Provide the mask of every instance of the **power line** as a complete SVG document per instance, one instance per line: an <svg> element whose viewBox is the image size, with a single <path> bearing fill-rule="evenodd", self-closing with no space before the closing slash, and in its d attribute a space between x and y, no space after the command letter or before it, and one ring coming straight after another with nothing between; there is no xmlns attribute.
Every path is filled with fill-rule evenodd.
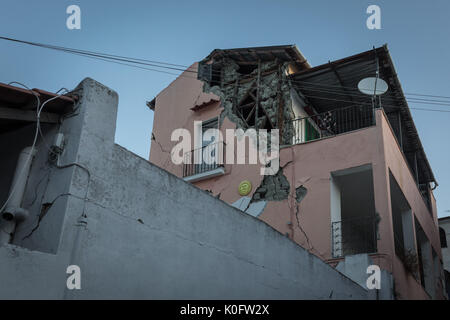
<svg viewBox="0 0 450 320"><path fill-rule="evenodd" d="M297 88L301 90L303 89L307 89L311 91L330 94L346 96L351 98L354 97L360 99L362 99L364 96L360 94L355 92L354 94L341 91L333 90L317 89L313 87L308 87L304 86L294 85L291 84L292 86ZM425 104L436 105L449 106L450 108L450 101L437 100L433 100L417 98L406 98L408 102L412 103ZM395 103L395 98L385 97L382 96L382 100L385 101L390 101L390 103ZM301 93L305 95L303 92Z"/></svg>
<svg viewBox="0 0 450 320"><path fill-rule="evenodd" d="M179 65L163 62L141 59L132 58L121 56L101 53L97 52L89 51L57 46L39 43L21 40L0 36L0 39L29 45L39 47L76 54L96 57L113 60L138 64L179 71L183 72L187 71L188 72L197 73L197 71L188 70L182 69L179 67L186 68L185 66Z"/></svg>
<svg viewBox="0 0 450 320"><path fill-rule="evenodd" d="M86 56L90 56L99 58L105 61L114 60L126 63L132 63L168 69L183 72L198 73L198 71L188 70L191 68L184 65L165 62L145 59L135 58L92 51L71 48L40 43L22 40L1 36L0 39L20 43L64 52ZM357 90L357 88L341 86L325 85L304 81L291 80L291 82L322 87L331 88L336 88L352 90ZM450 97L444 96L413 93L403 93L406 95L412 95L437 98L450 99ZM159 72L155 69L148 69L143 69ZM170 74L179 76L179 74L169 73ZM443 101L435 101L438 102L445 102ZM212 70L212 72L219 72ZM188 68L186 69L180 69L182 68Z"/></svg>
<svg viewBox="0 0 450 320"><path fill-rule="evenodd" d="M359 88L350 87L338 85L329 85L321 84L313 82L304 81L292 80L293 79L289 80L294 83L298 83L301 85L303 85L327 88L346 89L352 91L359 92ZM434 95L421 94L415 93L408 93L404 92L404 96L409 95L420 96L437 98L446 99L450 99L450 97L446 96ZM384 92L381 90L376 90L376 92Z"/></svg>
<svg viewBox="0 0 450 320"><path fill-rule="evenodd" d="M84 57L89 58L96 60L101 60L107 62L114 63L120 65L129 66L135 68L151 71L168 74L171 75L181 76L183 75L179 74L162 70L153 69L153 68L142 67L142 66L125 63L120 62L116 61L108 60L103 58L97 57L87 56L76 53L73 53L73 54ZM187 78L195 79L197 79L193 77L189 77Z"/></svg>
<svg viewBox="0 0 450 320"><path fill-rule="evenodd" d="M331 98L322 97L310 95L303 95L306 97L317 99L339 102L343 102L351 104L366 105L372 105L369 103L358 102L347 100L346 100ZM409 109L425 111L440 112L446 113L450 113L450 110L431 109L423 108L409 107ZM404 107L394 106L392 105L382 104L386 107L400 109L406 108Z"/></svg>
<svg viewBox="0 0 450 320"><path fill-rule="evenodd" d="M183 65L152 60L133 58L117 55L108 54L92 51L82 50L64 47L45 44L21 40L0 36L0 39L30 45L55 50L73 54L103 61L150 71L158 72L193 79L197 78L182 74L183 72L197 73L197 71L181 69L177 67L187 67ZM308 89L316 92L334 94L361 98L361 95L357 93L357 89L349 87L341 86L326 85L303 81L298 81L290 79L290 83L301 83L296 88L301 89ZM425 105L435 105L450 106L450 101L436 100L417 98L408 98L408 102ZM450 97L435 95L429 95L414 93L408 95L446 99L450 99ZM165 69L168 69L182 72L180 74L142 66L142 65ZM410 108L417 110L425 110L437 112L449 112L445 110L418 108ZM321 97L314 97L320 99L331 100L351 103L355 103L354 101L340 100ZM347 89L352 91L356 94L346 93L332 88ZM392 102L392 98L384 98L384 101ZM246 87L239 84L238 87ZM389 106L393 108L398 106Z"/></svg>

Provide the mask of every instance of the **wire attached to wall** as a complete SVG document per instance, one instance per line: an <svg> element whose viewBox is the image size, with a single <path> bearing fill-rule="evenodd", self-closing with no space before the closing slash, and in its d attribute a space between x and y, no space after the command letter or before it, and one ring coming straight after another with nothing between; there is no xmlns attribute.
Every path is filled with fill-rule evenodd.
<svg viewBox="0 0 450 320"><path fill-rule="evenodd" d="M8 83L8 85L15 84L19 85L25 88L31 92L36 98L37 103L36 106L36 128L31 149L32 151L36 145L39 134L40 127L39 118L40 112L39 114L40 106L40 101L39 97L35 92L25 85L19 82L15 81ZM0 209L0 213L2 213L13 195L17 188L18 183L16 181L16 184L12 187L9 195L5 202ZM32 156L32 152L30 152L24 166L23 167L19 174L20 178L23 175L28 164L31 160Z"/></svg>
<svg viewBox="0 0 450 320"><path fill-rule="evenodd" d="M65 94L59 92L63 91L70 92L66 88L62 88L57 91L57 95L47 100L41 105L39 97L37 93L24 84L16 81L13 81L7 84L9 85L16 84L21 86L30 91L36 99L36 127L32 145L31 146L32 151L36 146L39 135L41 135L43 142L49 151L53 152L45 140L45 138L42 132L41 126L40 119L41 114L45 106L50 102L59 98ZM16 183L11 189L10 193L8 197L0 209L0 213L3 212L16 190L18 184ZM18 177L20 177L24 174L26 166L28 165L31 160L32 156L32 152L30 152L24 166L20 172ZM88 171L89 175L89 182L90 180L90 174L88 170L84 167L78 164L78 166Z"/></svg>

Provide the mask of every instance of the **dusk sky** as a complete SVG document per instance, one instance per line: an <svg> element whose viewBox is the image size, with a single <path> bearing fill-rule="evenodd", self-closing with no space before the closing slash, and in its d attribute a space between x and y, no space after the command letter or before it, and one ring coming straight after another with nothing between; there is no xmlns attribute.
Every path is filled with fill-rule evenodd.
<svg viewBox="0 0 450 320"><path fill-rule="evenodd" d="M58 0L52 1L2 0L0 7L0 35L23 40L183 65L190 65L208 55L213 49L291 44L296 44L312 66L318 65L387 44L405 93L414 93L449 97L450 69L449 56L450 0L418 1L366 1L358 0L336 1L290 1L286 0L228 1L169 1L159 2L135 0L126 1ZM146 102L154 97L177 76L144 70L36 47L0 40L0 82L20 81L31 88L38 88L54 92L63 87L73 89L84 77L91 77L119 93L119 109L115 139L117 143L143 157L148 159L153 118L153 113L146 106ZM450 215L450 147L450 112L425 111L412 109L412 114L426 153L439 185L435 191L439 217ZM66 26L66 8L74 3L81 8L81 30L69 30ZM375 4L381 7L381 30L369 30L366 26L367 6ZM410 103L409 107L450 111L450 106L428 104Z"/></svg>

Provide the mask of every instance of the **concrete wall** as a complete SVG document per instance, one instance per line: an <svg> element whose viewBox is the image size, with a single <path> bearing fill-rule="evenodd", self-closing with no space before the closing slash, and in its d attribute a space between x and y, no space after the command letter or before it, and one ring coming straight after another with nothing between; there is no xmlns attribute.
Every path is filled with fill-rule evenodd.
<svg viewBox="0 0 450 320"><path fill-rule="evenodd" d="M391 266L396 278L396 289L402 295L398 298L423 299L432 298L443 298L443 291L442 282L437 275L434 274L433 260L431 255L432 249L437 253L440 263L442 258L439 238L436 203L433 196L431 197L432 201L431 212L426 205L420 193L411 170L407 164L406 158L402 152L391 128L384 112L379 112L377 119L377 123L381 131L381 136L383 140L383 156L385 165L384 172L380 175L380 179L386 180L387 187L385 192L379 192L380 198L384 198L379 209L386 212L386 219L380 223L382 232L381 236L387 239L384 244L385 248L385 252L392 256ZM428 240L427 249L426 251L429 252L428 259L431 265L428 270L432 271L425 277L436 279L430 286L435 288L435 290L429 289L427 293L414 277L404 271L403 264L395 254L394 248L391 200L389 180L389 171L393 175L412 210L413 215L422 228ZM414 230L414 241L418 236Z"/></svg>
<svg viewBox="0 0 450 320"><path fill-rule="evenodd" d="M60 160L61 169L44 161L45 150L39 151L31 172L24 203L30 211L30 221L19 224L13 243L0 248L0 299L26 298L75 299L120 298L159 299L367 299L367 291L263 222L236 209L115 144L113 140L118 98L116 93L90 79L85 79L80 86L81 98L78 115L65 120L60 129L67 137L66 149ZM81 290L66 290L66 267L77 264L81 269ZM42 216L41 205L49 203L48 211ZM28 197L37 197L36 204L30 204ZM42 187L42 179L49 182Z"/></svg>

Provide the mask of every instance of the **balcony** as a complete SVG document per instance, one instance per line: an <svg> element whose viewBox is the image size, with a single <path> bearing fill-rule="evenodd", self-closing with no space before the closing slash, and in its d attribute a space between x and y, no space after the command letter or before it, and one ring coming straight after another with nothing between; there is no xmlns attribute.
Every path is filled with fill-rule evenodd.
<svg viewBox="0 0 450 320"><path fill-rule="evenodd" d="M375 121L374 108L369 105L356 105L332 110L311 116L299 118L289 121L286 125L286 130L290 130L292 133L292 137L291 141L285 141L286 144L294 145L329 137L357 130L375 125Z"/></svg>
<svg viewBox="0 0 450 320"><path fill-rule="evenodd" d="M354 218L344 219L340 221L332 222L332 252L334 258L340 258L345 256L366 253L375 253L377 250L377 242L376 219L374 215Z"/></svg>
<svg viewBox="0 0 450 320"><path fill-rule="evenodd" d="M183 172L183 177L185 181L194 182L209 178L210 178L225 174L223 163L224 163L224 141L209 144L200 148L195 149L189 152L185 153L184 157Z"/></svg>
<svg viewBox="0 0 450 320"><path fill-rule="evenodd" d="M437 186L435 178L421 142L399 80L387 46L383 46L359 54L294 73L289 76L294 86L296 94L303 100L303 104L309 113L315 112L321 114L351 105L363 105L370 106L375 102L377 108L382 108L405 159L427 206L431 215L433 210L432 206L431 189ZM367 95L358 90L358 85L361 80L376 75L388 82L389 90L376 99L371 95ZM314 135L306 135L297 134L292 143L301 143L317 139ZM314 119L310 119L310 124L314 125ZM299 126L307 127L307 124ZM320 139L320 134L325 135L318 131Z"/></svg>

